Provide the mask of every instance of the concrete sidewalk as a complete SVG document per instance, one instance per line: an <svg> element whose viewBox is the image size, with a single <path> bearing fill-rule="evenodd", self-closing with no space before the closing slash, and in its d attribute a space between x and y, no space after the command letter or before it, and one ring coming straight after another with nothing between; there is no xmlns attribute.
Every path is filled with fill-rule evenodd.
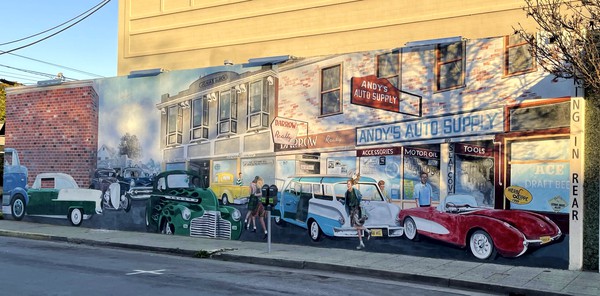
<svg viewBox="0 0 600 296"><path fill-rule="evenodd" d="M600 295L600 273L502 265L490 263L470 262L391 254L335 249L320 248L298 245L272 244L270 253L265 242L234 241L161 235L149 233L94 229L79 227L51 225L8 220L0 220L0 236L6 236L124 248L202 257L209 256L213 259L294 268L330 271L396 280L410 281L462 289L469 289L504 294L539 295Z"/></svg>

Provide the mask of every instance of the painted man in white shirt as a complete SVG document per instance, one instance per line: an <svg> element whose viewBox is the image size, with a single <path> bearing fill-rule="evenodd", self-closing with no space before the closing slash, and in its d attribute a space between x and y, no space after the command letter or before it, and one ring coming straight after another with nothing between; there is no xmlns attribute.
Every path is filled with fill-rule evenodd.
<svg viewBox="0 0 600 296"><path fill-rule="evenodd" d="M417 203L417 207L427 207L431 205L431 201L433 192L431 185L427 182L428 178L428 174L425 172L421 172L420 177L420 182L414 186L414 192L413 197Z"/></svg>

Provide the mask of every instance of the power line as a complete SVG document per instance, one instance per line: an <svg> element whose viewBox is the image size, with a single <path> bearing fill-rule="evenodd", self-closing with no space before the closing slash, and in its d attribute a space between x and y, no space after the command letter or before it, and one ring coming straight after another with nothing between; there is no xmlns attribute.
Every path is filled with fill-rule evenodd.
<svg viewBox="0 0 600 296"><path fill-rule="evenodd" d="M38 77L31 75L17 73L5 71L0 71L0 75L15 77L17 77L21 79L37 79L35 81L39 80L39 77Z"/></svg>
<svg viewBox="0 0 600 296"><path fill-rule="evenodd" d="M61 68L66 69L83 74L91 76L94 76L98 78L103 78L104 76L76 69L69 67L56 64L36 59L12 53L8 54L23 58L38 62L49 65L55 66Z"/></svg>
<svg viewBox="0 0 600 296"><path fill-rule="evenodd" d="M62 26L78 18L87 13L104 2L106 0L103 0L103 1L97 4L93 7L82 13L73 18L69 19L69 20L51 28L35 34L15 40L3 43L0 43L0 47L1 46L18 42L37 36L53 30ZM110 0L106 1L109 2Z"/></svg>
<svg viewBox="0 0 600 296"><path fill-rule="evenodd" d="M70 25L58 31L43 38L33 42L13 49L6 51L0 51L0 55L6 54L15 51L25 48L38 43L56 35L72 27L82 21L96 12L105 5L109 3L111 1L109 0L105 0L102 5L98 7L82 18Z"/></svg>
<svg viewBox="0 0 600 296"><path fill-rule="evenodd" d="M36 75L51 78L56 78L56 75L54 75L46 73L30 70L18 68L6 65L0 64L1 67L4 67L19 71L25 72ZM73 81L78 80L73 78L64 77L65 80L69 80Z"/></svg>

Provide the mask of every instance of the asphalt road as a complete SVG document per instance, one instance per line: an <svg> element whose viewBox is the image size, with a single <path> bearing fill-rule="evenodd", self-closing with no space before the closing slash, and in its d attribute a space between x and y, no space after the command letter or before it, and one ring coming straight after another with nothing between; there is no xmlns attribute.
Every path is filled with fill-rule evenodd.
<svg viewBox="0 0 600 296"><path fill-rule="evenodd" d="M411 295L490 295L440 287L343 274L290 269L240 263L181 257L168 255L80 245L57 242L31 240L18 238L0 237L0 249L2 282L0 286L1 292L13 295L103 295L294 295L378 295L382 296Z"/></svg>
<svg viewBox="0 0 600 296"><path fill-rule="evenodd" d="M365 243L367 252L391 253L427 257L478 262L466 249L461 249L454 246L423 238L415 242L402 238L373 238ZM525 266L564 269L568 269L568 235L561 241L535 250L531 250L523 256L516 258L497 257L493 263L517 266ZM102 215L94 215L92 219L83 221L82 227L145 232L145 210L146 200L137 200L132 203L131 211L126 213L122 210L105 210ZM355 249L358 244L358 238L335 238L325 237L318 242L312 242L305 229L292 225L279 226L272 222L272 243L310 245L315 247L349 249ZM71 225L66 219L59 219L25 216L24 221L61 225ZM266 241L259 223L256 232L243 231L240 241ZM242 217L246 217L246 205L235 206L242 212ZM5 215L5 219L11 219L10 215Z"/></svg>

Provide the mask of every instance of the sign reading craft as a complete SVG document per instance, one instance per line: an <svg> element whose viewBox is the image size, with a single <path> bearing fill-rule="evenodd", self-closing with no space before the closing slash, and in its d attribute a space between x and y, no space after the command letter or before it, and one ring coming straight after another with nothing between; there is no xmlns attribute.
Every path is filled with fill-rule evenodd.
<svg viewBox="0 0 600 296"><path fill-rule="evenodd" d="M419 117L422 115L421 108L421 97L398 89L385 78L379 78L373 75L362 77L352 77L351 82L351 103L353 104L365 106Z"/></svg>

